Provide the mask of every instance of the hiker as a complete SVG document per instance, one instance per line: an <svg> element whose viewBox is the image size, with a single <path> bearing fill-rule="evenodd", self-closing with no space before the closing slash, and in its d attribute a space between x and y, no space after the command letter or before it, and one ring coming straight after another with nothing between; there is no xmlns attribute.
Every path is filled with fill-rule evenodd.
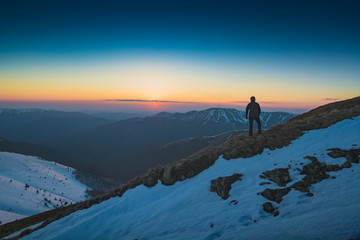
<svg viewBox="0 0 360 240"><path fill-rule="evenodd" d="M251 102L247 105L246 110L246 119L248 119L248 113L250 110L249 117L249 136L252 136L253 134L253 123L254 119L257 123L258 127L258 133L261 134L261 124L259 116L260 116L261 110L260 105L256 102L255 101L255 97L253 96L250 98Z"/></svg>

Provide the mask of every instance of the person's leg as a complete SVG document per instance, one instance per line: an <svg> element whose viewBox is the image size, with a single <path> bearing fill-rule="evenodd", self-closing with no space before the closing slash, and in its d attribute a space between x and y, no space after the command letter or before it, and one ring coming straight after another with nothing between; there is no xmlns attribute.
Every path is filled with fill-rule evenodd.
<svg viewBox="0 0 360 240"><path fill-rule="evenodd" d="M253 118L249 118L249 136L252 136L253 134L253 123L254 119Z"/></svg>
<svg viewBox="0 0 360 240"><path fill-rule="evenodd" d="M258 117L254 120L256 120L258 127L258 133L261 134L261 122L259 117Z"/></svg>

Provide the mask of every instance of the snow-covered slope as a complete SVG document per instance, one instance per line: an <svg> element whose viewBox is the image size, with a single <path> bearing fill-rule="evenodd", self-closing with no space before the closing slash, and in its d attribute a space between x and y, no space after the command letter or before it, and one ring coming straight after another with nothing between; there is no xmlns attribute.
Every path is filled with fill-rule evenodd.
<svg viewBox="0 0 360 240"><path fill-rule="evenodd" d="M65 206L85 199L87 187L76 179L73 173L75 169L53 162L46 161L35 157L5 152L0 152L0 220L2 224L18 219L52 209L59 206Z"/></svg>
<svg viewBox="0 0 360 240"><path fill-rule="evenodd" d="M170 239L356 239L360 237L360 164L351 163L344 157L329 156L330 148L338 148L347 150L360 147L360 117L348 120L344 120L327 128L309 131L286 147L274 150L265 149L262 153L252 157L226 160L221 157L211 167L192 178L167 186L160 183L150 189L142 185L124 192L123 197L115 197L86 209L77 211L34 232L23 239ZM235 173L242 174L241 180L235 181L232 185L229 198L224 200L215 193L210 191L211 181L220 177L231 176ZM322 179L310 186L310 192L302 192L289 187L305 178L304 171L323 171ZM279 187L276 183L262 176L265 171L271 171L277 168L286 169L290 176L284 187ZM272 189L289 189L288 193L282 196L282 202L271 201L262 195L267 188ZM268 201L280 214L272 214L265 212L263 206ZM325 166L336 164L343 167L336 168ZM320 167L316 168L317 161Z"/></svg>

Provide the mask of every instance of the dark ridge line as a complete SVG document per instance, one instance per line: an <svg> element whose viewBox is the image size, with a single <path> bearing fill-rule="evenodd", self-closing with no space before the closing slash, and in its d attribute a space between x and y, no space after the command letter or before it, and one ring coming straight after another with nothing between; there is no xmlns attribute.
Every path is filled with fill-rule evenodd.
<svg viewBox="0 0 360 240"><path fill-rule="evenodd" d="M44 227L50 223L66 216L78 210L90 208L93 205L117 196L121 197L127 190L132 189L142 184L148 187L155 186L159 180L165 185L172 185L179 181L194 177L214 164L221 155L228 160L242 157L247 158L260 154L267 148L271 150L289 145L292 141L303 135L305 131L326 128L340 121L353 118L360 115L360 96L347 100L326 104L301 115L296 116L285 123L276 125L272 127L261 135L256 135L252 137L242 134L236 136L216 148L211 146L205 148L187 158L162 166L150 169L144 176L138 176L117 188L108 192L103 195L63 208L55 209L5 224L0 227L0 239L12 233L40 222L44 221L37 229L25 230L24 236ZM17 236L10 239L19 239Z"/></svg>

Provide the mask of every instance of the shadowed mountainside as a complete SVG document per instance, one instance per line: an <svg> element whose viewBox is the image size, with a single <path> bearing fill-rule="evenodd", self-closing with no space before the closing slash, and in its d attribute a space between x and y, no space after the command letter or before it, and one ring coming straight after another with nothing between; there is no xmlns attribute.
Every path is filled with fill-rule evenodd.
<svg viewBox="0 0 360 240"><path fill-rule="evenodd" d="M113 163L109 163L108 167L110 168L115 166L118 170L124 165L126 165L127 172L123 171L118 171L122 173L122 178L126 178L131 179L133 176L146 173L149 169L159 165L165 165L169 163L174 162L178 160L186 157L208 146L212 146L215 147L223 143L232 137L243 132L239 131L232 131L226 133L220 134L216 136L207 137L199 136L193 138L183 139L173 142L158 146L154 145L149 145L145 147L139 149L125 156L126 162L120 161Z"/></svg>
<svg viewBox="0 0 360 240"><path fill-rule="evenodd" d="M42 145L50 147L57 147L57 143L64 140L77 133L112 122L112 121L78 112L67 112L50 110L32 109L25 109L21 110L11 109L2 109L0 112L0 137L14 141L25 142Z"/></svg>
<svg viewBox="0 0 360 240"><path fill-rule="evenodd" d="M217 135L239 130L247 130L248 126L248 122L244 112L235 109L217 108L213 108L200 111L192 111L184 113L171 113L163 112L150 117L140 118L132 118L98 127L81 133L66 141L59 145L60 149L72 156L72 166L79 168L86 158L86 170L94 171L104 176L115 177L120 176L122 180L126 181L137 175L144 174L150 168L162 163L162 165L170 163L195 152L206 146L213 145L199 139L197 136L217 137ZM285 122L295 116L294 114L281 112L263 112L261 115L262 123L264 129L276 124ZM187 144L183 141L176 144L177 148L172 148L174 152L169 151L170 148L164 148L163 145L181 140L195 138L191 144Z"/></svg>
<svg viewBox="0 0 360 240"><path fill-rule="evenodd" d="M59 150L35 144L21 142L11 141L7 139L4 139L0 138L0 152L8 152L21 154L31 156L37 156L43 159L54 161L59 163L63 163L68 157L65 153Z"/></svg>

